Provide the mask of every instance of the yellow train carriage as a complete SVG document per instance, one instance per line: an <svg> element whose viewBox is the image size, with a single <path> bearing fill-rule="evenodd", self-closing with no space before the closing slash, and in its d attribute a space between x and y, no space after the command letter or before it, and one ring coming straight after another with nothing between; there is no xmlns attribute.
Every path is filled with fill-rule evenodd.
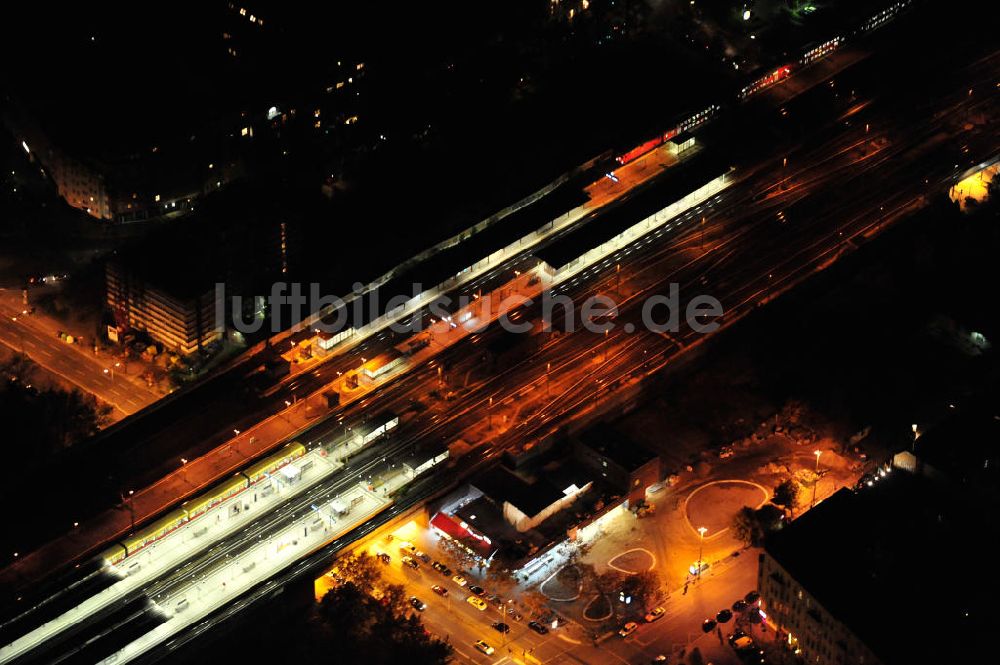
<svg viewBox="0 0 1000 665"><path fill-rule="evenodd" d="M127 551L127 555L131 555L140 549L157 540L187 521L187 512L181 509L177 509L158 520L138 531L133 535L121 541Z"/></svg>
<svg viewBox="0 0 1000 665"><path fill-rule="evenodd" d="M114 565L123 560L126 556L126 551L124 546L119 543L116 543L101 554L101 557L110 565Z"/></svg>
<svg viewBox="0 0 1000 665"><path fill-rule="evenodd" d="M250 484L256 483L267 474L270 474L294 460L303 456L306 451L305 447L300 443L296 442L287 445L278 452L248 467L243 473L247 478Z"/></svg>
<svg viewBox="0 0 1000 665"><path fill-rule="evenodd" d="M188 520L196 518L227 499L237 494L248 486L248 479L244 476L239 474L222 483L200 496L182 503L181 508L186 511Z"/></svg>

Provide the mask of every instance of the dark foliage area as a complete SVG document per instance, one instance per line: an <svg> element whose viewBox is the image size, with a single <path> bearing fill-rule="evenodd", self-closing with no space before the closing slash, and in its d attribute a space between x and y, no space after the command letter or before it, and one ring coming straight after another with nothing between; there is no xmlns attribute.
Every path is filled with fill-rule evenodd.
<svg viewBox="0 0 1000 665"><path fill-rule="evenodd" d="M9 442L17 444L6 446L15 466L25 465L34 466L54 453L96 433L109 417L111 407L98 404L94 398L77 390L41 389L32 384L36 368L32 361L19 354L0 362L0 420L4 425L5 436Z"/></svg>

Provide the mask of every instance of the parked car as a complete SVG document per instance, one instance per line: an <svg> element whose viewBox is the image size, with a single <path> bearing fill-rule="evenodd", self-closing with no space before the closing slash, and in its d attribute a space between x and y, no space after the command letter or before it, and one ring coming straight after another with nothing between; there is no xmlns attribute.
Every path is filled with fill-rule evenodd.
<svg viewBox="0 0 1000 665"><path fill-rule="evenodd" d="M723 609L718 612L716 617L716 621L720 624L728 623L732 618L733 614L731 610L727 609Z"/></svg>
<svg viewBox="0 0 1000 665"><path fill-rule="evenodd" d="M456 583L459 587L464 587L467 585L467 581L461 574L457 574L452 577L452 581Z"/></svg>
<svg viewBox="0 0 1000 665"><path fill-rule="evenodd" d="M380 562L388 566L391 562L391 556L386 553L381 552L376 555Z"/></svg>
<svg viewBox="0 0 1000 665"><path fill-rule="evenodd" d="M403 564L415 570L419 569L419 564L412 557L408 556L402 556L401 560Z"/></svg>
<svg viewBox="0 0 1000 665"><path fill-rule="evenodd" d="M416 597L412 596L409 601L412 607L422 612L426 609L426 603L425 603Z"/></svg>
<svg viewBox="0 0 1000 665"><path fill-rule="evenodd" d="M471 594L467 599L467 602L481 611L485 611L487 608L487 604L480 598Z"/></svg>
<svg viewBox="0 0 1000 665"><path fill-rule="evenodd" d="M618 631L619 637L626 638L637 630L638 626L637 622L628 622Z"/></svg>
<svg viewBox="0 0 1000 665"><path fill-rule="evenodd" d="M468 587L469 591L477 596L483 596L485 593L485 589L477 585L472 585Z"/></svg>
<svg viewBox="0 0 1000 665"><path fill-rule="evenodd" d="M651 623L656 621L662 617L665 613L664 607L656 607L644 616L647 623Z"/></svg>
<svg viewBox="0 0 1000 665"><path fill-rule="evenodd" d="M435 584L431 588L433 592L441 596L447 596L449 591L445 588Z"/></svg>
<svg viewBox="0 0 1000 665"><path fill-rule="evenodd" d="M474 647L479 651L488 656L494 653L495 649L483 640L479 640L474 643Z"/></svg>
<svg viewBox="0 0 1000 665"><path fill-rule="evenodd" d="M531 621L526 625L533 631L540 635L544 635L549 632L548 628L544 625L536 621Z"/></svg>
<svg viewBox="0 0 1000 665"><path fill-rule="evenodd" d="M493 622L491 625L493 629L502 634L506 634L510 632L510 629L509 625L503 622Z"/></svg>

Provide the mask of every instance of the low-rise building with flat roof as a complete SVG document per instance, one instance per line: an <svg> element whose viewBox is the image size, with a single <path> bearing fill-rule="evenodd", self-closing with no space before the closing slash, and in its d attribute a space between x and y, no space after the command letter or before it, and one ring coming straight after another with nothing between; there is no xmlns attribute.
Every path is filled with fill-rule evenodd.
<svg viewBox="0 0 1000 665"><path fill-rule="evenodd" d="M475 477L470 484L501 507L504 518L520 532L527 531L536 527L546 519L570 505L592 485L589 479L582 478L563 487L558 487L542 477L530 482L502 466L496 466Z"/></svg>

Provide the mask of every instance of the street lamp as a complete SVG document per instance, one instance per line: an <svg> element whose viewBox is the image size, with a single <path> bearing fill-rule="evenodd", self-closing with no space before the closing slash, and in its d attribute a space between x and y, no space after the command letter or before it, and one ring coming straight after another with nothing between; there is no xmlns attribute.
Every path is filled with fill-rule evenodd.
<svg viewBox="0 0 1000 665"><path fill-rule="evenodd" d="M134 532L135 526L134 498L134 490L129 490L127 500L123 493L122 498L123 504L127 505L130 513L130 525L131 529L130 532Z"/></svg>
<svg viewBox="0 0 1000 665"><path fill-rule="evenodd" d="M705 527L699 527L698 530L700 536L699 551L699 555L697 565L697 578L700 579L702 569L704 536L708 529Z"/></svg>

